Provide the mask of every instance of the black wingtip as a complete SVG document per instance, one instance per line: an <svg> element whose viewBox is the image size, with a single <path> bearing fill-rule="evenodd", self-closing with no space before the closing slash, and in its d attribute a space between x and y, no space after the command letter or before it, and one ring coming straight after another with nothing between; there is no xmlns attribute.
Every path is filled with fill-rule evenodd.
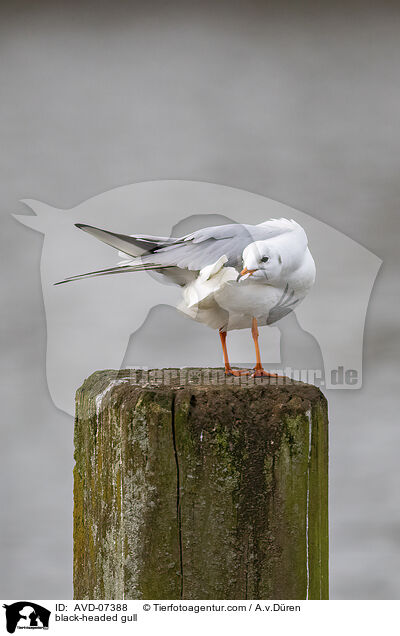
<svg viewBox="0 0 400 636"><path fill-rule="evenodd" d="M75 226L76 227L79 229L84 229L86 227L90 227L84 224L78 223L76 223Z"/></svg>

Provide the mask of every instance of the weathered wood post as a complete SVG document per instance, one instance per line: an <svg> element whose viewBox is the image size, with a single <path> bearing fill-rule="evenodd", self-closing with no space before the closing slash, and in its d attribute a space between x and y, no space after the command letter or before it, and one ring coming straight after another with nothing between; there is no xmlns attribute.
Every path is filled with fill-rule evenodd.
<svg viewBox="0 0 400 636"><path fill-rule="evenodd" d="M77 392L75 434L74 505L74 598L111 599L328 599L328 429L326 399L316 387L284 379L225 378L221 369L167 369L156 371L102 371L94 373Z"/></svg>

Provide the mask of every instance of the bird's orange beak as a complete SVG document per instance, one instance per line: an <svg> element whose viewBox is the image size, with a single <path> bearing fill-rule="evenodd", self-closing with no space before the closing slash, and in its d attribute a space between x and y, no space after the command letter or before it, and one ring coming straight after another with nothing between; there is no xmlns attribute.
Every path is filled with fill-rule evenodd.
<svg viewBox="0 0 400 636"><path fill-rule="evenodd" d="M240 273L240 277L241 277L247 274L252 275L256 270L257 269L253 269L249 270L245 267Z"/></svg>

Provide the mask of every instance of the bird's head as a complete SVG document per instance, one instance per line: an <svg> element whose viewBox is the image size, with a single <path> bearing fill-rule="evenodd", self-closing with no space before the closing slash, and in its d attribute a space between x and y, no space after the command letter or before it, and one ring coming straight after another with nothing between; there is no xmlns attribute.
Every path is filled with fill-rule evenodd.
<svg viewBox="0 0 400 636"><path fill-rule="evenodd" d="M246 279L250 276L257 281L261 279L267 282L274 282L280 277L283 266L282 259L279 253L271 246L270 241L257 241L250 244L244 249L242 256L243 264L243 268L237 281Z"/></svg>

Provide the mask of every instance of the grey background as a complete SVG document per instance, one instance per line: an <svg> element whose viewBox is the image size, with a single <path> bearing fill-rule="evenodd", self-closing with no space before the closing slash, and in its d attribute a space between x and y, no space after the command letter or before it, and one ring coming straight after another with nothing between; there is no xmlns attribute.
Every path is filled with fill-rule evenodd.
<svg viewBox="0 0 400 636"><path fill-rule="evenodd" d="M384 260L373 294L366 322L364 384L360 392L329 391L331 426L330 522L331 532L331 598L400 598L400 522L398 453L400 433L397 421L398 328L398 213L400 160L399 11L397 4L369 6L365 3L244 3L67 3L3 3L0 8L0 125L2 321L1 391L2 395L0 595L4 598L71 598L72 528L72 419L55 408L48 394L45 375L46 328L39 272L42 237L11 219L10 212L27 212L19 198L37 198L59 207L71 207L88 197L119 185L150 179L192 179L220 183L257 192L307 212L350 236ZM337 307L337 320L346 307Z"/></svg>

